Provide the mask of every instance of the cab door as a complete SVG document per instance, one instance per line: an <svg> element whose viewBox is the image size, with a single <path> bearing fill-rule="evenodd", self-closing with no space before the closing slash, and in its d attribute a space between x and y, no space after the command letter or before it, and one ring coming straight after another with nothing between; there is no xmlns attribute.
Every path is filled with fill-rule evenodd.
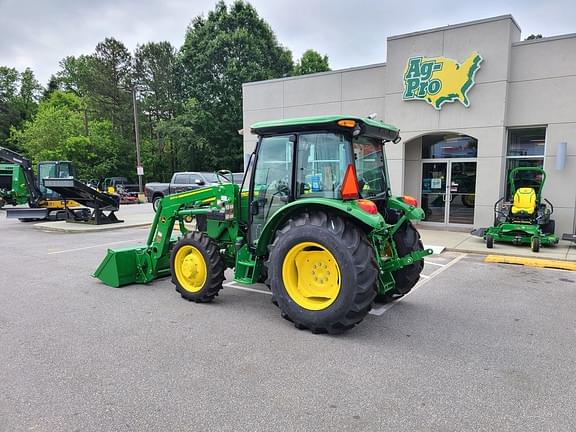
<svg viewBox="0 0 576 432"><path fill-rule="evenodd" d="M250 234L250 243L255 244L259 238L266 223L277 211L287 204L292 196L292 179L293 157L295 135L282 135L281 136L263 137L258 146L256 164L250 194L250 211L251 215Z"/></svg>

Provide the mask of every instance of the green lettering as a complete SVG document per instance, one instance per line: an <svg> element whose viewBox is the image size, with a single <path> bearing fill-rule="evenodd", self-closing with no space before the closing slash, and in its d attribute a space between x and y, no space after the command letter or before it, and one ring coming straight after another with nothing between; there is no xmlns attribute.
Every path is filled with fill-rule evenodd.
<svg viewBox="0 0 576 432"><path fill-rule="evenodd" d="M414 92L418 87L420 81L419 78L413 78L409 79L405 79L405 92L403 96L404 99L410 99L414 98Z"/></svg>
<svg viewBox="0 0 576 432"><path fill-rule="evenodd" d="M441 81L436 79L434 80L429 81L428 88L428 94L429 94L433 95L438 93L440 90L442 86Z"/></svg>
<svg viewBox="0 0 576 432"><path fill-rule="evenodd" d="M421 57L416 57L409 59L409 62L408 69L405 75L405 79L418 78L420 75L420 69Z"/></svg>
<svg viewBox="0 0 576 432"><path fill-rule="evenodd" d="M426 96L427 92L428 81L421 80L419 84L419 88L417 93L417 97L422 98Z"/></svg>
<svg viewBox="0 0 576 432"><path fill-rule="evenodd" d="M434 62L426 62L421 65L420 73L422 79L426 81L430 79L431 78L434 66Z"/></svg>

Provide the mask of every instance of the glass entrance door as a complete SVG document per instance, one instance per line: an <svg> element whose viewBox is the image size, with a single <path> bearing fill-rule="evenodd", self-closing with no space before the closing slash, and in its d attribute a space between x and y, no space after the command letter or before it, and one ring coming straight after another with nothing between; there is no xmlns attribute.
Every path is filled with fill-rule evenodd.
<svg viewBox="0 0 576 432"><path fill-rule="evenodd" d="M449 162L424 162L422 170L422 181L421 206L425 213L425 221L429 222L446 223L446 201L448 170L448 166Z"/></svg>
<svg viewBox="0 0 576 432"><path fill-rule="evenodd" d="M475 193L476 171L476 162L450 161L449 166L450 182L450 186L447 192L447 203L449 203L447 210L447 219L450 224L474 224L474 218Z"/></svg>
<svg viewBox="0 0 576 432"><path fill-rule="evenodd" d="M475 187L476 177L476 161L460 160L428 161L423 162L422 169L421 205L425 213L424 221L443 224L461 224L472 225L474 221Z"/></svg>

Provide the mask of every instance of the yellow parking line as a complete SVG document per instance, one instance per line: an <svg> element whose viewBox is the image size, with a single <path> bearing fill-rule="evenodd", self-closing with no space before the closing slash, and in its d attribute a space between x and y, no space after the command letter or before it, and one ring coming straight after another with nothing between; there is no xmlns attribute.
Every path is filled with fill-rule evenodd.
<svg viewBox="0 0 576 432"><path fill-rule="evenodd" d="M492 255L488 255L484 261L488 263L502 263L523 265L532 267L560 269L565 270L576 271L576 262L563 261L559 260L542 259L526 257Z"/></svg>

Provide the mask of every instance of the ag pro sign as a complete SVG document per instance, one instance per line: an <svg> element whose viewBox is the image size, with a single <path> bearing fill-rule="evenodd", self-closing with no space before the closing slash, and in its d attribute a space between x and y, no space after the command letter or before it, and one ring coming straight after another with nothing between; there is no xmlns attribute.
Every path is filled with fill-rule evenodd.
<svg viewBox="0 0 576 432"><path fill-rule="evenodd" d="M475 83L475 76L483 59L479 53L474 52L461 63L445 57L426 57L418 56L409 58L404 73L404 83L403 100L424 100L439 110L444 103L458 100L467 108L470 104L468 93Z"/></svg>

